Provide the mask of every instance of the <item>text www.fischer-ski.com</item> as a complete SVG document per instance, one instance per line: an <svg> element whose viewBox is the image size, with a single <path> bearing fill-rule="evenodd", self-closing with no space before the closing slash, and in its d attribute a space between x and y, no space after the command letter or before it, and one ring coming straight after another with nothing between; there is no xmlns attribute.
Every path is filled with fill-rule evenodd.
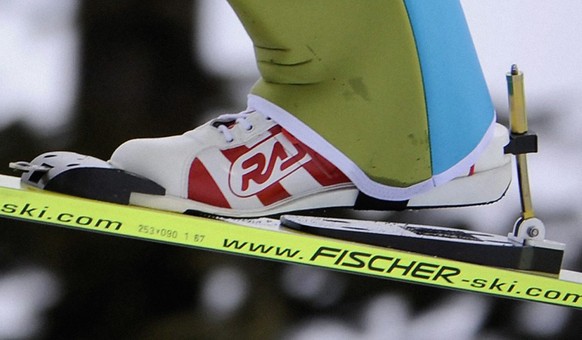
<svg viewBox="0 0 582 340"><path fill-rule="evenodd" d="M29 219L33 219L38 221L55 222L64 224L113 230L117 231L121 229L123 222L110 220L109 219L97 218L85 215L77 215L66 212L53 213L48 206L39 207L28 203L21 205L9 203L5 203L0 207L0 211L5 214L18 218Z"/></svg>
<svg viewBox="0 0 582 340"><path fill-rule="evenodd" d="M499 278L465 278L461 268L428 262L406 260L402 258L338 248L321 246L306 258L300 249L283 248L276 246L231 239L224 239L223 248L237 251L241 251L250 255L267 256L296 262L305 263L304 259L308 259L307 263L323 267L357 272L405 280L413 280L420 283L435 284L472 290L490 294L513 296L521 296L534 300L552 302L563 302L582 306L582 294L562 291L558 289L543 289L538 287L521 285L518 281L505 281Z"/></svg>

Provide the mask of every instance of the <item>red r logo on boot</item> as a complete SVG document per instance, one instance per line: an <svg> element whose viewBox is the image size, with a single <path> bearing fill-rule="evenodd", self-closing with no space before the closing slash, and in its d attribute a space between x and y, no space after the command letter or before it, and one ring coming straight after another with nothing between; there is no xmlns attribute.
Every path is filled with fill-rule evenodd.
<svg viewBox="0 0 582 340"><path fill-rule="evenodd" d="M304 164L312 159L302 148L298 148L289 141L281 132L258 144L233 162L231 167L229 183L232 192L236 195L242 197L247 197L255 195L272 185L279 182L283 179L299 169Z"/></svg>

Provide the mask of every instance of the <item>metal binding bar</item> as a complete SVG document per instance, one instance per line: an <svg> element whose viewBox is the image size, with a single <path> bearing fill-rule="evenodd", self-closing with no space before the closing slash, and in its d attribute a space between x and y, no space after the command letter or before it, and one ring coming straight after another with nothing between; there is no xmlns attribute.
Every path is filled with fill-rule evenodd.
<svg viewBox="0 0 582 340"><path fill-rule="evenodd" d="M511 66L511 72L507 74L507 78L509 97L510 119L510 126L512 134L516 136L521 136L527 134L528 130L527 114L525 104L524 78L522 73L515 64ZM527 162L527 157L526 153L516 153L518 177L522 210L522 219L535 218L530 189Z"/></svg>
<svg viewBox="0 0 582 340"><path fill-rule="evenodd" d="M521 216L516 222L512 232L508 236L509 239L518 244L548 248L563 249L565 245L554 242L545 240L545 227L542 221L535 217L530 190L527 162L527 153L533 152L537 152L537 138L535 134L528 132L528 127L525 101L524 80L523 74L514 63L506 77L508 86L510 115L511 141L504 151L514 154L516 158L519 189L521 202Z"/></svg>

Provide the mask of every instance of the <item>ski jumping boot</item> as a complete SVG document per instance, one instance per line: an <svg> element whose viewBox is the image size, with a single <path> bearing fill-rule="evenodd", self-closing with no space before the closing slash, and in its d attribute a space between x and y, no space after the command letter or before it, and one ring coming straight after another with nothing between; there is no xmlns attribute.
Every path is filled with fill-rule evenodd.
<svg viewBox="0 0 582 340"><path fill-rule="evenodd" d="M507 130L500 125L496 126L494 138L468 173L438 187L405 200L389 201L375 199L361 192L352 182L349 177L322 156L285 130L272 119L257 111L245 111L237 114L226 114L182 135L163 138L131 140L120 146L113 154L109 162L69 152L51 152L39 156L30 163L25 162L13 163L12 167L25 171L23 182L41 188L100 200L184 213L197 213L236 217L252 217L282 214L287 212L339 207L345 207L363 210L400 210L410 208L451 207L491 203L501 198L511 182L511 157L502 150L509 140Z"/></svg>

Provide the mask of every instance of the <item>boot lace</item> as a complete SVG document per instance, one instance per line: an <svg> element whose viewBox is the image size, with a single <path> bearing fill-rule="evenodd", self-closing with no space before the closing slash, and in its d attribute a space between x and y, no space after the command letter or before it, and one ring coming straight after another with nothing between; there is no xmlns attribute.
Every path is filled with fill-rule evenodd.
<svg viewBox="0 0 582 340"><path fill-rule="evenodd" d="M255 111L246 110L239 113L231 113L223 114L219 116L213 121L212 125L218 129L223 135L227 143L231 143L234 139L231 129L232 125L238 125L245 130L249 131L253 129L253 125L248 121L248 115Z"/></svg>

